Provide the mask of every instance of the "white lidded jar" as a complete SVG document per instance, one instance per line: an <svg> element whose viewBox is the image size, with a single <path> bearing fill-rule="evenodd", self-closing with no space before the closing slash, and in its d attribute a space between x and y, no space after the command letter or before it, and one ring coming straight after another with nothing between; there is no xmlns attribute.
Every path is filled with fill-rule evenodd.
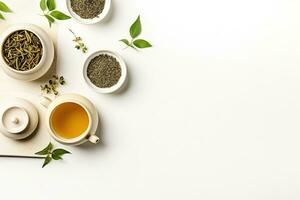
<svg viewBox="0 0 300 200"><path fill-rule="evenodd" d="M26 81L32 81L38 79L47 73L51 67L54 59L55 52L53 42L51 38L43 29L38 26L31 24L15 24L6 29L0 36L0 63L3 70L7 75L15 79ZM33 68L29 70L25 71L21 71L14 69L8 65L4 58L3 52L4 48L3 46L8 37L12 34L22 30L26 30L31 32L38 37L42 45L42 55L40 60L38 64Z"/></svg>
<svg viewBox="0 0 300 200"><path fill-rule="evenodd" d="M0 132L6 136L12 139L18 140L26 138L33 134L37 127L39 119L38 112L34 106L28 101L24 99L15 97L10 97L1 101L0 108Z"/></svg>

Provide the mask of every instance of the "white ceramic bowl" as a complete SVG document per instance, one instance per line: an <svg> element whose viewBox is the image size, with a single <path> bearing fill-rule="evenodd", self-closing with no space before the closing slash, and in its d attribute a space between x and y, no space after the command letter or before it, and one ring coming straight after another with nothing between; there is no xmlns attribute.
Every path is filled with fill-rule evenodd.
<svg viewBox="0 0 300 200"><path fill-rule="evenodd" d="M83 71L83 75L86 82L92 89L99 93L106 93L106 94L115 92L119 90L124 84L126 82L127 76L127 67L124 60L123 60L121 56L116 53L106 50L101 50L93 53L87 58L84 64ZM87 69L89 64L91 60L100 55L108 55L114 57L119 62L121 69L121 76L119 80L116 84L109 88L100 88L94 85L90 80L87 75Z"/></svg>
<svg viewBox="0 0 300 200"><path fill-rule="evenodd" d="M111 6L111 0L105 0L105 3L104 8L102 12L99 16L92 19L84 19L82 18L73 11L71 7L71 0L66 0L67 8L71 16L77 21L82 24L94 24L99 22L105 19L105 17L109 14Z"/></svg>
<svg viewBox="0 0 300 200"><path fill-rule="evenodd" d="M13 78L20 80L26 81L30 81L35 80L43 76L50 69L54 59L54 46L52 41L49 35L41 28L35 25L31 24L17 24L10 27L3 32L0 37L0 63L2 68L6 74ZM8 65L4 59L3 54L3 45L7 38L9 36L13 33L22 30L27 30L35 34L40 40L42 44L43 50L42 56L40 62L32 69L25 71L19 71L14 69Z"/></svg>

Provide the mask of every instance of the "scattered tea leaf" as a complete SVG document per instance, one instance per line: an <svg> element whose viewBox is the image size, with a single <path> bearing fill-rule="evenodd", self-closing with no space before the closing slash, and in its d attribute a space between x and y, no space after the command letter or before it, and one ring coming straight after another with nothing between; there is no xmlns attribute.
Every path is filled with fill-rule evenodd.
<svg viewBox="0 0 300 200"><path fill-rule="evenodd" d="M45 11L47 9L46 0L40 0L40 8L43 10L41 11Z"/></svg>
<svg viewBox="0 0 300 200"><path fill-rule="evenodd" d="M130 30L130 34L132 38L135 38L140 35L140 34L142 30L140 18L140 17L139 15L135 22L131 25Z"/></svg>
<svg viewBox="0 0 300 200"><path fill-rule="evenodd" d="M5 20L5 18L0 12L0 19Z"/></svg>
<svg viewBox="0 0 300 200"><path fill-rule="evenodd" d="M49 154L52 150L53 149L53 145L51 142L46 146L48 147L46 147L42 150L38 152L34 153L37 155L45 155Z"/></svg>
<svg viewBox="0 0 300 200"><path fill-rule="evenodd" d="M45 13L45 17L47 18L50 28L52 24L52 23L56 22L55 21L50 15L46 14Z"/></svg>
<svg viewBox="0 0 300 200"><path fill-rule="evenodd" d="M55 10L54 12L53 10L50 14L51 16L59 20L66 20L71 18L71 17L59 11Z"/></svg>
<svg viewBox="0 0 300 200"><path fill-rule="evenodd" d="M66 82L63 76L58 77L57 75L53 75L51 79L46 83L44 85L40 85L40 90L41 88L42 93L51 94L51 93L55 95L55 96L59 94L60 93L56 90L58 89L60 85L65 85Z"/></svg>
<svg viewBox="0 0 300 200"><path fill-rule="evenodd" d="M0 1L0 11L7 12L12 12L12 11L4 2Z"/></svg>
<svg viewBox="0 0 300 200"><path fill-rule="evenodd" d="M75 48L82 51L84 53L86 53L88 49L84 43L82 41L81 37L77 36L70 28L69 31L73 34L74 38L73 41L76 43Z"/></svg>
<svg viewBox="0 0 300 200"><path fill-rule="evenodd" d="M122 40L118 40L124 43L129 46L130 44L128 40L126 39L120 39Z"/></svg>
<svg viewBox="0 0 300 200"><path fill-rule="evenodd" d="M55 9L56 8L56 4L55 0L47 0L47 6L49 11L51 11Z"/></svg>
<svg viewBox="0 0 300 200"><path fill-rule="evenodd" d="M50 163L52 159L50 155L46 155L48 156L46 157L42 166L43 169L47 164L49 164Z"/></svg>
<svg viewBox="0 0 300 200"><path fill-rule="evenodd" d="M52 153L52 158L55 160L60 160L62 159L61 155L62 156L65 154L72 154L68 151L63 149L55 149Z"/></svg>
<svg viewBox="0 0 300 200"><path fill-rule="evenodd" d="M153 46L147 41L142 39L138 39L133 42L133 43L136 47L141 48L148 48Z"/></svg>

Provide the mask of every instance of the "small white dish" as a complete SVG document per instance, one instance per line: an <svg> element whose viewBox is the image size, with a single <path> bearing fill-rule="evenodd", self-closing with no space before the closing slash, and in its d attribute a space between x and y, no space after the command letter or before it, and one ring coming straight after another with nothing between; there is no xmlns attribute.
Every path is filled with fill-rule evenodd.
<svg viewBox="0 0 300 200"><path fill-rule="evenodd" d="M39 118L37 110L31 102L21 98L12 97L2 100L0 106L0 132L6 136L12 139L17 140L24 139L30 136L36 129L38 124Z"/></svg>
<svg viewBox="0 0 300 200"><path fill-rule="evenodd" d="M0 63L2 68L6 74L15 79L26 81L30 81L35 80L43 76L51 68L54 58L54 46L50 36L41 28L35 25L31 24L17 24L10 27L3 32L0 37ZM35 34L40 40L42 44L43 48L43 53L40 61L37 66L30 70L24 71L19 71L14 69L7 64L3 57L3 45L7 38L9 36L13 33L20 30L27 30Z"/></svg>
<svg viewBox="0 0 300 200"><path fill-rule="evenodd" d="M84 64L83 71L83 75L86 82L93 90L99 93L103 93L106 94L115 92L119 90L123 86L126 81L127 77L127 67L125 62L121 56L114 52L106 50L101 50L93 53L87 58ZM87 75L87 69L89 64L91 60L100 55L108 55L114 57L119 62L121 70L121 76L119 80L116 84L111 87L107 88L102 88L98 87L91 82Z"/></svg>
<svg viewBox="0 0 300 200"><path fill-rule="evenodd" d="M67 8L71 16L78 22L82 24L86 24L87 25L91 24L95 24L105 19L108 14L109 14L111 6L111 0L105 0L104 8L102 12L96 17L92 19L84 19L82 18L73 11L71 7L71 0L66 0L66 2Z"/></svg>

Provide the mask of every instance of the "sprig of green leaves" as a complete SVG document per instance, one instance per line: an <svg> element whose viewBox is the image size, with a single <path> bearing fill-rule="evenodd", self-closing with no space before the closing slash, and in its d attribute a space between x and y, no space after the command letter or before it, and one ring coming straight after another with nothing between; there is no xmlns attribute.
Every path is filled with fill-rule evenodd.
<svg viewBox="0 0 300 200"><path fill-rule="evenodd" d="M12 11L4 2L0 1L0 11L1 11L0 14L0 18L1 20L5 20L5 18L3 14L1 12L9 13L13 12Z"/></svg>
<svg viewBox="0 0 300 200"><path fill-rule="evenodd" d="M71 17L67 15L60 11L56 10L56 4L55 0L40 0L40 7L43 13L42 16L44 16L48 21L50 28L53 23L54 23L56 19L59 20L67 20L71 18Z"/></svg>
<svg viewBox="0 0 300 200"><path fill-rule="evenodd" d="M44 155L45 157L44 162L42 166L42 168L46 166L48 164L53 160L62 160L62 156L65 154L70 154L72 153L64 149L58 148L53 150L53 144L50 142L44 149L40 151L35 153L37 155Z"/></svg>
<svg viewBox="0 0 300 200"><path fill-rule="evenodd" d="M83 44L82 38L78 36L70 29L68 30L73 34L74 38L73 40L76 44L75 43L75 47L77 50L81 50L83 53L87 53L88 49L84 43Z"/></svg>
<svg viewBox="0 0 300 200"><path fill-rule="evenodd" d="M124 44L128 47L134 48L134 49L138 48L142 49L143 48L148 48L153 46L147 40L143 39L137 39L137 37L141 34L142 30L141 20L139 15L138 17L135 21L131 26L129 30L130 36L131 36L131 40L130 41L127 39L122 39L118 41L125 43Z"/></svg>

